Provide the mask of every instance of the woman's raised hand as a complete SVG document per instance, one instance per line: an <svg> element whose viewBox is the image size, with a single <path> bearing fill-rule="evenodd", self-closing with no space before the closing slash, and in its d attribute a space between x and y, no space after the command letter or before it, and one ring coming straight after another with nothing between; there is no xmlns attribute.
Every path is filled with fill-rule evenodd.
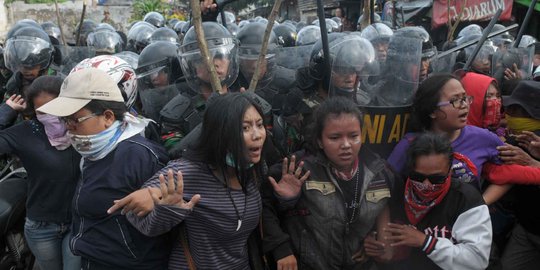
<svg viewBox="0 0 540 270"><path fill-rule="evenodd" d="M269 176L269 180L273 187L275 192L281 197L286 199L289 198L293 198L299 195L301 188L303 184L308 178L310 174L310 171L305 172L302 176L302 169L305 164L302 160L299 164L297 168L295 164L296 162L296 157L293 155L289 164L287 157L283 159L282 171L282 175L281 179L278 184L275 179Z"/></svg>
<svg viewBox="0 0 540 270"><path fill-rule="evenodd" d="M168 170L168 186L165 182L164 176L162 174L159 176L160 182L160 188L153 188L149 187L145 189L138 190L119 200L115 200L113 206L107 210L107 214L111 214L122 208L121 214L132 212L138 216L145 216L154 209L155 204L172 205L176 205L185 209L192 209L197 204L200 199L200 195L194 195L189 202L184 201L182 197L183 195L183 179L180 171L177 172L178 183L175 189L173 170Z"/></svg>
<svg viewBox="0 0 540 270"><path fill-rule="evenodd" d="M200 195L198 194L194 195L188 203L183 198L183 190L184 186L183 181L183 177L181 171L177 171L177 178L176 189L175 186L173 170L169 169L167 175L167 185L165 182L165 178L163 174L159 174L160 186L160 193L155 190L149 190L155 204L166 205L175 205L181 208L187 209L191 209L197 204L200 199Z"/></svg>

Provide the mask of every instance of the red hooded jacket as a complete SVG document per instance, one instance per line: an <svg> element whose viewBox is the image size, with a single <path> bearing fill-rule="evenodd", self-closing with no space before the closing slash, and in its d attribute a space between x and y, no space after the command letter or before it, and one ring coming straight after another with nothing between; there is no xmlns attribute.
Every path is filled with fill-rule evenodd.
<svg viewBox="0 0 540 270"><path fill-rule="evenodd" d="M467 122L467 124L472 125L483 128L482 122L484 115L483 111L485 98L489 85L493 82L496 86L496 81L494 78L484 75L472 72L468 72L461 80L461 82L468 96L473 96L473 101L470 107Z"/></svg>

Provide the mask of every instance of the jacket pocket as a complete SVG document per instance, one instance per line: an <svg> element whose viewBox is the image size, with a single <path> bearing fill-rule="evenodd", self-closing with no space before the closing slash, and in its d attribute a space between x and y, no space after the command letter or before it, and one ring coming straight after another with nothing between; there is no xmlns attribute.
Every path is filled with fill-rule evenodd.
<svg viewBox="0 0 540 270"><path fill-rule="evenodd" d="M329 182L309 181L305 181L305 186L306 190L315 190L320 192L325 196L336 192L336 188L334 184Z"/></svg>
<svg viewBox="0 0 540 270"><path fill-rule="evenodd" d="M368 202L377 203L381 200L385 198L389 198L391 197L390 190L387 188L383 188L379 189L367 190L365 195Z"/></svg>
<svg viewBox="0 0 540 270"><path fill-rule="evenodd" d="M115 217L115 221L118 228L119 234L120 239L130 255L135 259L139 258L136 254L136 249L135 251L133 240L132 240L130 232L127 226L123 222L116 218Z"/></svg>

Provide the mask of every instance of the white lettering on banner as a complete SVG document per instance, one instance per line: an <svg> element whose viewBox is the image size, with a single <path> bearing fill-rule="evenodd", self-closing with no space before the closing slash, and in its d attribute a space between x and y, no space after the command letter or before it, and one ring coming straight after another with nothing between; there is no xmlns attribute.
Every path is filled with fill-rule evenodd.
<svg viewBox="0 0 540 270"><path fill-rule="evenodd" d="M462 7L464 9L462 17L462 20L469 21L474 21L481 20L492 17L496 12L500 8L505 9L505 0L491 0L489 1L479 2L474 5L470 6ZM455 20L459 13L457 10L456 6L451 6L450 9L453 20Z"/></svg>

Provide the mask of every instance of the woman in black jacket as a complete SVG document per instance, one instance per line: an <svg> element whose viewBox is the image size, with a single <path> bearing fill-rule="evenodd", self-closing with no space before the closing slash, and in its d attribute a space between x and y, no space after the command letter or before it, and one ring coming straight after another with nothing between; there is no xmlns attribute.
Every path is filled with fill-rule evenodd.
<svg viewBox="0 0 540 270"><path fill-rule="evenodd" d="M31 119L19 123L7 129L0 131L0 154L10 153L17 156L28 173L28 183L26 207L25 237L40 269L60 270L65 269L80 269L80 258L73 255L68 245L72 215L71 210L71 202L80 172L79 168L80 156L71 145L64 123L57 117L51 115L35 112L35 109L58 96L63 79L57 76L41 76L34 81L26 91L27 110L36 114Z"/></svg>

